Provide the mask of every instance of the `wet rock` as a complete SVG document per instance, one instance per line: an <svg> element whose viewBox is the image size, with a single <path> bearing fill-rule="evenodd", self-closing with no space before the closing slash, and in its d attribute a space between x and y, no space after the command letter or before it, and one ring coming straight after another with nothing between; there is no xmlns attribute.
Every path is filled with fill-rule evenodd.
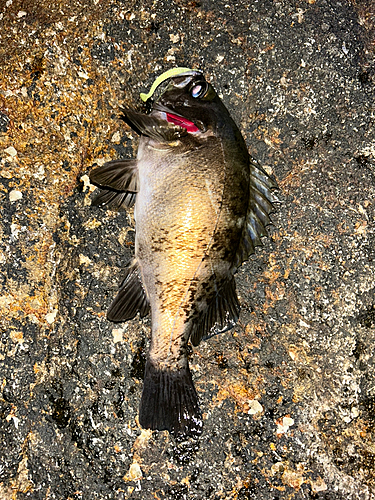
<svg viewBox="0 0 375 500"><path fill-rule="evenodd" d="M8 1L1 14L0 55L2 66L0 93L0 310L0 497L6 499L123 499L127 498L196 499L372 499L375 491L374 460L374 218L375 176L373 103L374 83L374 13L372 2L281 1L235 2L188 1L128 3L117 0L94 2L69 0L52 4ZM116 325L107 322L105 313L121 282L124 267L134 254L134 223L132 211L116 213L89 206L93 191L87 176L91 168L113 158L134 156L137 140L119 119L120 104L141 108L138 92L147 90L157 74L175 65L201 68L213 83L243 131L251 153L279 181L281 202L263 247L238 271L237 280L242 312L237 328L202 344L191 352L191 367L204 415L204 432L198 441L176 442L165 432L142 431L137 419L145 357L149 341L150 317Z"/></svg>

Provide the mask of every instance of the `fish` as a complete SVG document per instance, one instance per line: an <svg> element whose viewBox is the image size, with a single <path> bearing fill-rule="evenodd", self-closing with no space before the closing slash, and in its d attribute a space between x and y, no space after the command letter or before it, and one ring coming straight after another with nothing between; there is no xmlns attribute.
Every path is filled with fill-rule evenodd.
<svg viewBox="0 0 375 500"><path fill-rule="evenodd" d="M173 68L159 76L148 94L141 94L141 98L151 106L149 114L122 107L122 119L140 135L137 158L113 160L91 171L90 182L102 189L91 204L116 209L127 209L133 205L136 231L134 259L128 264L117 295L107 311L107 319L113 322L126 322L139 314L141 318L151 312L151 340L146 362L143 389L139 410L139 424L143 429L167 430L177 438L197 437L202 433L203 425L202 415L188 362L189 341L195 348L202 341L233 328L239 319L240 305L236 290L235 273L261 243L261 238L268 235L266 226L271 223L270 214L275 208L277 182L249 155L243 136L211 84L206 79L202 71L186 68ZM160 95L152 100L155 90L160 87Z"/></svg>

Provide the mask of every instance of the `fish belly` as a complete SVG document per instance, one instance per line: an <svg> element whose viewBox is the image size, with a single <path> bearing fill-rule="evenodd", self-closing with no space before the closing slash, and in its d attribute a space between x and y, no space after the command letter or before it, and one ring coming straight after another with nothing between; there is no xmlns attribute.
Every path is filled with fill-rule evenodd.
<svg viewBox="0 0 375 500"><path fill-rule="evenodd" d="M204 281L212 274L214 265L208 261L209 250L217 224L223 191L224 175L209 176L209 165L198 165L184 156L176 156L155 154L150 162L140 162L140 190L137 196L136 209L136 257L140 265L144 284L151 304L152 320L152 342L149 357L156 362L169 367L176 363L186 363L184 352L189 333L189 320L194 304L194 297L200 282Z"/></svg>

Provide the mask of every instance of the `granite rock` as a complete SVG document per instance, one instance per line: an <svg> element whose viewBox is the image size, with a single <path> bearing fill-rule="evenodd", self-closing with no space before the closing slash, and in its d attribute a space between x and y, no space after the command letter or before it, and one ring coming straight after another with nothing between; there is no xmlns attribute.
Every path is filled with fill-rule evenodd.
<svg viewBox="0 0 375 500"><path fill-rule="evenodd" d="M374 205L375 193L374 96L375 71L375 12L372 2L312 0L208 1L58 0L52 4L39 0L9 0L1 6L0 61L0 283L0 499L237 499L315 499L375 499L374 459L375 267ZM168 433L141 430L137 418L150 326L149 317L115 325L106 321L105 312L115 294L126 264L134 253L134 221L132 212L113 212L90 206L94 188L87 179L92 168L114 158L135 156L137 137L119 119L120 104L141 108L139 96L161 72L176 65L201 68L214 85L241 128L252 155L278 180L281 200L263 247L238 271L237 280L242 312L237 328L209 340L190 352L190 363L204 416L204 433L198 441L175 442Z"/></svg>

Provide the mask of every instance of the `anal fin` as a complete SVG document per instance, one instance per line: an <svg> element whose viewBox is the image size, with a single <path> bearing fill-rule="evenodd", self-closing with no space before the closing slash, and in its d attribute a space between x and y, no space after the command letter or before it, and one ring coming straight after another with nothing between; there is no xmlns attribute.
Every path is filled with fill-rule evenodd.
<svg viewBox="0 0 375 500"><path fill-rule="evenodd" d="M107 315L108 320L115 322L119 322L126 321L135 317L139 311L141 318L148 314L150 306L146 291L143 285L138 263L135 258L128 267L126 276L121 285L118 293L108 310Z"/></svg>
<svg viewBox="0 0 375 500"><path fill-rule="evenodd" d="M224 332L234 327L238 321L240 310L240 306L236 292L235 280L233 276L227 280L214 296L206 308L200 315L193 326L190 339L193 345L197 346L203 338L205 340L215 335Z"/></svg>

